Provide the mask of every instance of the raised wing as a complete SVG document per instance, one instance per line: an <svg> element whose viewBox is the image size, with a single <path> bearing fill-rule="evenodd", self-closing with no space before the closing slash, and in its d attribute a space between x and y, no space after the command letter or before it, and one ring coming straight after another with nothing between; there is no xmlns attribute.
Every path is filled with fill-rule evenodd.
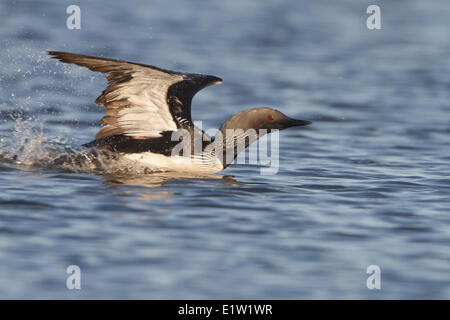
<svg viewBox="0 0 450 320"><path fill-rule="evenodd" d="M162 137L161 132L174 130L191 124L191 102L194 95L204 87L221 82L220 78L206 75L182 73L166 70L151 66L124 61L63 52L49 51L49 54L63 62L75 64L86 67L93 71L105 73L109 85L95 101L106 108L106 115L100 122L106 125L96 134L96 139L117 135L124 135L133 137L137 139L145 139L151 137Z"/></svg>

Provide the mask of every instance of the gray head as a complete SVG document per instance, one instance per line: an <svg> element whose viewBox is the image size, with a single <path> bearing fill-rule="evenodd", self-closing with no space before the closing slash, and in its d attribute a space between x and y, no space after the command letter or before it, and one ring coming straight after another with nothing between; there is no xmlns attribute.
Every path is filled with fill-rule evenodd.
<svg viewBox="0 0 450 320"><path fill-rule="evenodd" d="M253 108L242 111L232 116L224 122L220 129L223 133L227 129L241 129L245 131L249 129L254 129L256 130L265 129L269 132L274 129L283 130L290 127L299 126L304 126L312 123L306 120L299 120L291 118L272 108L263 107L261 108Z"/></svg>

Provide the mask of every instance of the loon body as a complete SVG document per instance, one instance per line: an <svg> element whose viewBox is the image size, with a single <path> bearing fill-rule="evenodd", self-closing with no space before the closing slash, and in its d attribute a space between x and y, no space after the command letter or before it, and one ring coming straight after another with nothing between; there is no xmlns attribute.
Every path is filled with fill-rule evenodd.
<svg viewBox="0 0 450 320"><path fill-rule="evenodd" d="M232 162L239 152L266 133L276 130L281 130L294 126L302 126L312 123L305 120L298 120L290 118L278 111L270 108L255 108L242 111L232 116L222 124L215 138L211 138L193 124L191 116L191 103L195 93L208 86L221 83L222 79L209 75L176 72L147 65L124 61L63 52L49 51L49 54L60 61L86 67L93 71L105 73L109 85L95 101L105 108L106 114L100 122L104 125L93 140L85 146L113 152L122 158L157 171L184 171L210 174L222 171ZM180 154L175 152L180 148L180 140L189 152ZM231 137L226 135L232 131Z"/></svg>

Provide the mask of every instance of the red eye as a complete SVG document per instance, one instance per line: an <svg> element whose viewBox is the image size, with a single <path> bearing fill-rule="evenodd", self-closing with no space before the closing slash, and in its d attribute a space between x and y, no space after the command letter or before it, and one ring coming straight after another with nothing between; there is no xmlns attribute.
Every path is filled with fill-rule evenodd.
<svg viewBox="0 0 450 320"><path fill-rule="evenodd" d="M267 118L269 119L267 120L273 120L273 118L270 114Z"/></svg>

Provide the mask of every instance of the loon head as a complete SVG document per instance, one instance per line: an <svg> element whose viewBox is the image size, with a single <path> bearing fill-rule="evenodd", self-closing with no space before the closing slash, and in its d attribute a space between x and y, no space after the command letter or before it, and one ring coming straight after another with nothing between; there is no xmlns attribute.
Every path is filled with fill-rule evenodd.
<svg viewBox="0 0 450 320"><path fill-rule="evenodd" d="M228 129L241 130L245 131L249 129L260 130L266 129L268 133L272 130L282 130L296 126L304 126L312 123L309 121L290 118L278 110L266 107L262 107L258 108L255 108L244 110L232 116L226 121L223 124L220 129L223 132Z"/></svg>

